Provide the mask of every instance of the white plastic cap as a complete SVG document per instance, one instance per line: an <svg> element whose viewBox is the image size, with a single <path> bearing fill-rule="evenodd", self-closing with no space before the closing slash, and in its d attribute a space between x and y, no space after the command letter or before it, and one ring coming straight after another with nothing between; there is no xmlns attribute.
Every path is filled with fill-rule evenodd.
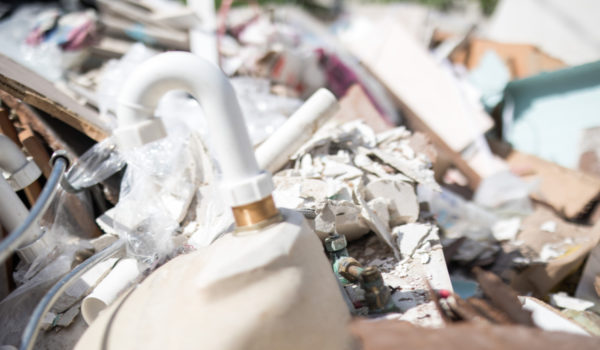
<svg viewBox="0 0 600 350"><path fill-rule="evenodd" d="M167 135L163 122L160 118L152 117L134 124L119 126L113 133L114 136L119 147L124 150L135 148L166 137Z"/></svg>
<svg viewBox="0 0 600 350"><path fill-rule="evenodd" d="M224 195L225 202L231 206L235 207L244 205L258 201L267 197L273 192L274 188L271 173L267 171L262 171L260 174L246 179L240 182L230 183L232 182L224 182L220 184L221 190Z"/></svg>
<svg viewBox="0 0 600 350"><path fill-rule="evenodd" d="M46 255L53 249L55 241L44 231L41 236L34 241L24 246L17 249L17 253L21 259L23 259L27 263L32 263L37 257Z"/></svg>
<svg viewBox="0 0 600 350"><path fill-rule="evenodd" d="M36 179L40 177L41 171L37 165L33 161L31 157L28 157L26 163L19 169L15 172L6 177L6 179L13 189L13 190L17 191L22 189L28 186L33 183Z"/></svg>

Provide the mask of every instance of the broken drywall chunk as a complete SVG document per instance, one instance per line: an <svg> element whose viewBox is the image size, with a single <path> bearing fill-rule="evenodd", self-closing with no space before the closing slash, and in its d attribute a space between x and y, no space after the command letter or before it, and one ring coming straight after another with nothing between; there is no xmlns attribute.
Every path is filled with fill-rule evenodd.
<svg viewBox="0 0 600 350"><path fill-rule="evenodd" d="M562 292L558 292L560 293L550 294L550 301L551 305L564 309L569 309L579 311L583 311L588 309L594 306L594 302L572 297L567 294L568 293Z"/></svg>
<svg viewBox="0 0 600 350"><path fill-rule="evenodd" d="M335 229L338 234L344 234L348 240L353 240L361 237L370 231L369 227L362 216L360 207L351 202L345 201L331 202L331 208L335 216Z"/></svg>
<svg viewBox="0 0 600 350"><path fill-rule="evenodd" d="M376 235L392 249L396 258L399 260L401 255L399 250L397 246L393 243L394 241L393 237L386 224L384 224L374 212L370 209L362 195L360 190L357 185L354 189L354 195L356 199L360 205L361 209L361 214L366 221L371 230L376 233Z"/></svg>
<svg viewBox="0 0 600 350"><path fill-rule="evenodd" d="M420 223L411 223L393 227L392 234L396 239L403 259L407 259L412 258L416 251L427 244L431 245L431 240L439 240L437 233L438 229L435 225Z"/></svg>
<svg viewBox="0 0 600 350"><path fill-rule="evenodd" d="M538 263L534 264L519 272L511 282L511 286L521 293L531 292L535 295L543 296L579 266L598 243L600 239L600 225L589 227L570 223L560 219L554 212L548 209L539 206L534 213L523 220L518 238L524 243L518 248L525 257L533 253L538 255ZM550 220L557 223L556 232L547 232L539 230L541 225ZM586 298L576 294L578 298Z"/></svg>
<svg viewBox="0 0 600 350"><path fill-rule="evenodd" d="M513 218L497 221L492 228L492 233L495 239L499 241L511 241L515 239L519 231L521 223L521 219L517 217Z"/></svg>
<svg viewBox="0 0 600 350"><path fill-rule="evenodd" d="M335 214L327 203L321 209L316 211L316 216L314 220L315 230L318 235L323 238L324 237L335 232Z"/></svg>
<svg viewBox="0 0 600 350"><path fill-rule="evenodd" d="M419 161L410 160L403 157L400 157L391 152L377 149L372 149L368 152L379 159L384 163L388 165L419 183L429 186L435 190L439 190L439 185L434 181L433 170L430 169L428 164L424 164Z"/></svg>
<svg viewBox="0 0 600 350"><path fill-rule="evenodd" d="M387 200L383 198L374 198L367 203L371 211L379 218L382 223L390 223L390 218L389 209ZM388 227L389 230L389 224Z"/></svg>
<svg viewBox="0 0 600 350"><path fill-rule="evenodd" d="M384 198L388 200L389 206L390 226L395 226L407 223L415 222L418 218L419 214L419 205L414 186L408 183L399 181L395 181L388 179L381 179L368 183L365 187L365 199L369 201L378 198Z"/></svg>

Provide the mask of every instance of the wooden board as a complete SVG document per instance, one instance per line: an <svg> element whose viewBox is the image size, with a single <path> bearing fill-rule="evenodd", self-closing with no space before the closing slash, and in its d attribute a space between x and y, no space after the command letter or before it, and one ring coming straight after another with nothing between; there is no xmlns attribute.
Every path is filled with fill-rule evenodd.
<svg viewBox="0 0 600 350"><path fill-rule="evenodd" d="M107 137L110 133L109 128L101 121L97 112L80 104L56 88L51 82L7 57L0 54L0 89L30 105L35 107L62 121L85 134L96 141L100 141Z"/></svg>

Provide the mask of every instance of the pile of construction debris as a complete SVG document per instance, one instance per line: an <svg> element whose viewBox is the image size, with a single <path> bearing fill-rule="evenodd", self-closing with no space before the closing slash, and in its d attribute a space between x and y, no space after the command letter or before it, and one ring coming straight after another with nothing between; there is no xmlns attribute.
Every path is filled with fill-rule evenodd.
<svg viewBox="0 0 600 350"><path fill-rule="evenodd" d="M330 16L341 10L337 5L327 8L327 21L319 20L297 6L233 7L225 0L218 12L197 2L100 0L95 8L25 5L3 14L0 31L7 44L0 51L0 141L21 152L28 165L14 167L0 156L0 167L4 174L1 201L19 201L19 210L7 209L0 218L0 244L6 244L20 228L13 218L30 215L53 179L57 157L71 162L55 193L35 222L36 238L14 248L0 264L0 345L23 346L32 324L41 330L36 345L45 349L72 349L98 316L162 266L182 255L203 251L235 230L236 220L220 186L223 159L216 156L213 141L223 135L207 131L208 119L201 105L187 93L174 91L154 102L167 136L139 147L126 149L114 131L118 128L119 92L136 68L164 51L185 50L218 65L231 81L260 167L273 174L275 206L300 213L320 240L353 321L347 327L364 349L388 349L400 342L416 348L539 348L576 346L590 350L600 342L600 148L598 144L600 87L600 53L549 10L535 1L500 0L494 16L486 19L469 4L444 12L413 4L379 5L350 4L333 22ZM63 280L113 248L111 255L80 275L35 319L36 309ZM278 135L297 127L300 113L316 115L276 152L276 160L266 159ZM563 47L526 31L529 17L557 32ZM584 13L592 8L568 9L555 0L547 6L556 6L581 19L583 31L600 40ZM327 88L339 100L318 111L310 101Z"/></svg>

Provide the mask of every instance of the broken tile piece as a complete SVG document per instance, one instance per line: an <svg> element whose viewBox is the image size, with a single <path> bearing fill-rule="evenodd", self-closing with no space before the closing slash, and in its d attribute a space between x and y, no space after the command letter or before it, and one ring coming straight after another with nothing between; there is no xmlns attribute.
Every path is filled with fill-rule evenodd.
<svg viewBox="0 0 600 350"><path fill-rule="evenodd" d="M378 198L384 198L389 201L390 221L390 226L395 226L407 223L415 222L418 218L419 214L419 206L417 196L415 192L414 186L408 183L386 179L381 179L368 183L365 187L365 198L369 201Z"/></svg>

